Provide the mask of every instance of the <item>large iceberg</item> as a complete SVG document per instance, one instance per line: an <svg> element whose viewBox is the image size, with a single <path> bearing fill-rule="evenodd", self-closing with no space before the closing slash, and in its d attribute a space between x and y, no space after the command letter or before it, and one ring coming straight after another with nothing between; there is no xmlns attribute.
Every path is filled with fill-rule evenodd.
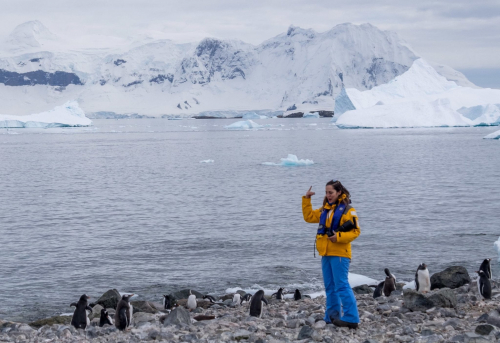
<svg viewBox="0 0 500 343"><path fill-rule="evenodd" d="M500 130L499 130L497 131L496 131L482 138L487 139L500 139Z"/></svg>
<svg viewBox="0 0 500 343"><path fill-rule="evenodd" d="M289 155L285 158L280 158L281 162L279 163L267 162L262 163L263 165L276 166L305 166L314 164L313 160L305 159L301 159L299 160L297 156L293 154L287 154Z"/></svg>
<svg viewBox="0 0 500 343"><path fill-rule="evenodd" d="M479 105L471 107L463 107L457 110L460 113L465 117L472 120L473 125L478 126L496 126L500 125L500 104L488 104L486 105Z"/></svg>
<svg viewBox="0 0 500 343"><path fill-rule="evenodd" d="M224 127L227 129L236 130L246 130L262 128L263 126L260 125L251 120L248 120L244 121L239 121Z"/></svg>
<svg viewBox="0 0 500 343"><path fill-rule="evenodd" d="M343 114L336 122L338 128L402 128L425 127L469 126L471 125L471 121L463 116L459 113L451 108L449 99L439 99L431 102L413 101L383 105L378 105L364 109L349 111Z"/></svg>
<svg viewBox="0 0 500 343"><path fill-rule="evenodd" d="M85 114L76 101L70 101L61 106L58 106L51 110L44 112L24 116L14 115L4 115L0 114L0 128L42 128L65 127L79 127L92 125L92 121L85 116Z"/></svg>

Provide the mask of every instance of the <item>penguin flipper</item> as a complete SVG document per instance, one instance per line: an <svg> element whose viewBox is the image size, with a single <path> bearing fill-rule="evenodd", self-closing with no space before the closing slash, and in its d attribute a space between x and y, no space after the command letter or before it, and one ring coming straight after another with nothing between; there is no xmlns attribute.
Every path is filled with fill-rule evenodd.
<svg viewBox="0 0 500 343"><path fill-rule="evenodd" d="M267 306L268 304L268 300L264 297L262 297L262 302L264 302Z"/></svg>
<svg viewBox="0 0 500 343"><path fill-rule="evenodd" d="M419 287L418 276L417 274L415 278L416 291L419 291Z"/></svg>
<svg viewBox="0 0 500 343"><path fill-rule="evenodd" d="M77 307L77 303L74 302L69 305L71 308L72 306Z"/></svg>
<svg viewBox="0 0 500 343"><path fill-rule="evenodd" d="M92 314L93 311L92 306L91 308L88 304L86 307L86 310L89 310Z"/></svg>

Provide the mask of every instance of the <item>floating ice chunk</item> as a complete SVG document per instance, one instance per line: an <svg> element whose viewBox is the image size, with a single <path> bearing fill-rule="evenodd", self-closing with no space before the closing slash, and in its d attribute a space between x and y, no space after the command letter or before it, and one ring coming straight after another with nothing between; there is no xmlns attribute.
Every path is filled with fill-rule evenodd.
<svg viewBox="0 0 500 343"><path fill-rule="evenodd" d="M214 160L210 159L206 159L208 160L203 160L198 163L214 163Z"/></svg>
<svg viewBox="0 0 500 343"><path fill-rule="evenodd" d="M494 244L497 250L499 257L498 255L498 260L500 263L500 236L499 238Z"/></svg>
<svg viewBox="0 0 500 343"><path fill-rule="evenodd" d="M93 122L85 116L85 114L76 101L70 101L61 106L58 106L51 110L41 113L22 116L14 115L0 115L0 128L42 128L65 127L73 127L90 126Z"/></svg>
<svg viewBox="0 0 500 343"><path fill-rule="evenodd" d="M497 131L496 131L482 138L487 139L500 139L500 130L499 130Z"/></svg>
<svg viewBox="0 0 500 343"><path fill-rule="evenodd" d="M410 281L412 282L406 283L403 287L403 289L415 289L416 287L415 281Z"/></svg>
<svg viewBox="0 0 500 343"><path fill-rule="evenodd" d="M348 280L351 287L351 288L365 284L373 284L377 282L376 280L363 275L351 273L349 273L348 276Z"/></svg>
<svg viewBox="0 0 500 343"><path fill-rule="evenodd" d="M287 158L281 158L281 162L279 163L267 162L262 163L263 165L276 166L305 166L314 164L313 160L305 159L301 159L299 160L297 156L292 154L288 154Z"/></svg>
<svg viewBox="0 0 500 343"><path fill-rule="evenodd" d="M317 112L314 112L310 113L304 113L303 118L320 118L319 113Z"/></svg>
<svg viewBox="0 0 500 343"><path fill-rule="evenodd" d="M243 114L242 119L266 119L269 117L261 115L260 115L254 112L250 112Z"/></svg>
<svg viewBox="0 0 500 343"><path fill-rule="evenodd" d="M251 120L248 120L244 121L239 121L224 127L227 129L236 130L246 130L262 128L263 126L260 125Z"/></svg>

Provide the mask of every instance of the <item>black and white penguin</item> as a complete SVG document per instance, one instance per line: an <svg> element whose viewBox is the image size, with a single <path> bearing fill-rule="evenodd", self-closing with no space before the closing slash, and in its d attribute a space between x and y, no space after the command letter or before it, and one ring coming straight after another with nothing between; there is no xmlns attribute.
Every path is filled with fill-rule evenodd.
<svg viewBox="0 0 500 343"><path fill-rule="evenodd" d="M294 293L294 300L296 301L301 299L302 297L301 293L299 289L296 289Z"/></svg>
<svg viewBox="0 0 500 343"><path fill-rule="evenodd" d="M132 325L133 313L133 307L130 303L130 299L134 294L128 295L123 295L117 306L114 318L116 328L122 331L125 330Z"/></svg>
<svg viewBox="0 0 500 343"><path fill-rule="evenodd" d="M481 295L484 299L491 299L492 292L491 283L486 274L483 270L479 270L478 272L477 270L478 276L479 276L477 280L478 290Z"/></svg>
<svg viewBox="0 0 500 343"><path fill-rule="evenodd" d="M491 280L492 278L491 263L491 259L485 259L482 263L479 269L480 270L484 272L487 278Z"/></svg>
<svg viewBox="0 0 500 343"><path fill-rule="evenodd" d="M386 297L390 296L392 292L396 290L396 277L392 274L390 272L388 268L385 268L384 271L386 275L386 279L385 279L383 288L383 292Z"/></svg>
<svg viewBox="0 0 500 343"><path fill-rule="evenodd" d="M194 293L193 295L190 289L190 294L188 298L187 304L187 308L191 310L192 310L196 309L197 305L196 295L195 297Z"/></svg>
<svg viewBox="0 0 500 343"><path fill-rule="evenodd" d="M272 296L276 296L276 299L279 300L284 300L284 296L283 294L284 288L279 288L279 290L275 293L272 294Z"/></svg>
<svg viewBox="0 0 500 343"><path fill-rule="evenodd" d="M246 294L242 297L241 296L241 300L240 305L241 305L246 302L250 302L250 301L252 297L252 295L248 293Z"/></svg>
<svg viewBox="0 0 500 343"><path fill-rule="evenodd" d="M429 273L426 264L422 263L423 264L420 264L416 272L415 276L415 280L416 290L423 293L428 292L430 291L431 285Z"/></svg>
<svg viewBox="0 0 500 343"><path fill-rule="evenodd" d="M165 310L171 310L172 308L172 303L171 299L169 295L163 295L163 305Z"/></svg>
<svg viewBox="0 0 500 343"><path fill-rule="evenodd" d="M215 303L216 301L216 300L213 296L209 295L205 295L204 294L203 299L207 299L211 302L209 303Z"/></svg>
<svg viewBox="0 0 500 343"><path fill-rule="evenodd" d="M90 320L86 311L88 310L92 313L92 308L88 304L89 295L83 294L77 303L71 303L69 307L74 306L76 307L71 320L71 324L77 329L86 329L90 324Z"/></svg>
<svg viewBox="0 0 500 343"><path fill-rule="evenodd" d="M261 318L263 311L263 306L264 302L267 306L268 302L267 300L264 296L264 292L263 290L259 290L259 291L255 293L251 300L250 307L250 316L258 317Z"/></svg>
<svg viewBox="0 0 500 343"><path fill-rule="evenodd" d="M385 281L383 281L378 284L379 285L370 285L369 287L375 288L374 289L373 297L374 299L382 296L383 294L384 285Z"/></svg>
<svg viewBox="0 0 500 343"><path fill-rule="evenodd" d="M235 293L233 297L233 305L240 305L241 299L241 295L239 293Z"/></svg>
<svg viewBox="0 0 500 343"><path fill-rule="evenodd" d="M112 325L113 325L113 321L106 310L103 308L101 311L100 318L99 327L103 327L105 324Z"/></svg>

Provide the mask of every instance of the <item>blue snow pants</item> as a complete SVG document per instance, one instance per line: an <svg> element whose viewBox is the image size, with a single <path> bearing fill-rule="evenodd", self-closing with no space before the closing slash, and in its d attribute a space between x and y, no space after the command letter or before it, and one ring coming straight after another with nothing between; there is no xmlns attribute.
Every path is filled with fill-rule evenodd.
<svg viewBox="0 0 500 343"><path fill-rule="evenodd" d="M360 323L356 300L348 281L348 274L350 262L349 258L334 256L323 256L321 261L322 265L322 270L326 294L326 301L325 322L330 323L335 319L340 319L346 322L355 323Z"/></svg>

